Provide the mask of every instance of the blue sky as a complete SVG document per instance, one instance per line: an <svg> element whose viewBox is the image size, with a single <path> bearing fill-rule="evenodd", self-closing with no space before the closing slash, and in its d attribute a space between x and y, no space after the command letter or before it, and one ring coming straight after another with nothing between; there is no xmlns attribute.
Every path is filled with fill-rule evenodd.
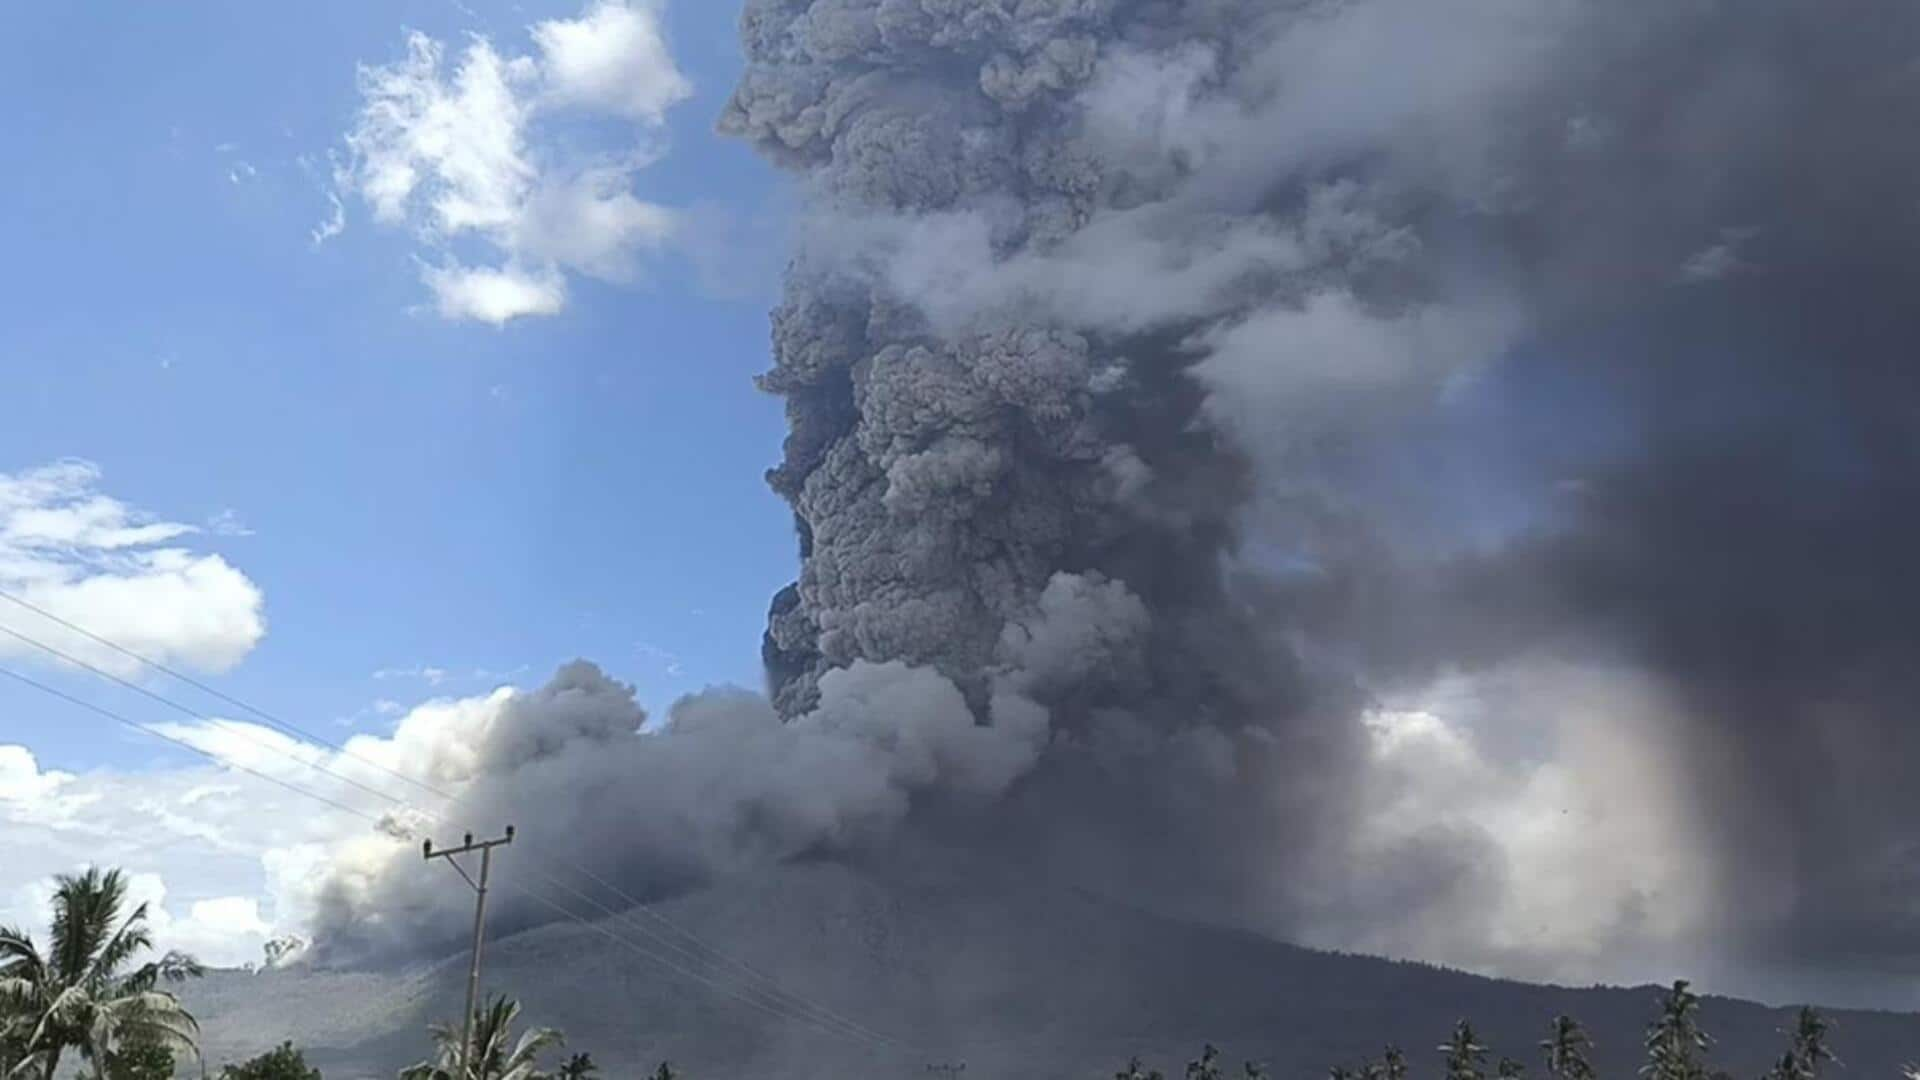
<svg viewBox="0 0 1920 1080"><path fill-rule="evenodd" d="M680 3L663 13L671 54L693 90L654 126L582 110L528 136L534 155L609 154L642 142L656 159L621 179L682 224L663 250L642 252L630 281L565 271L565 309L496 324L442 316L422 280L421 261L487 256L465 236L433 250L418 219L385 223L335 175L365 101L356 71L403 60L410 30L443 43L449 70L479 33L505 58L533 55L532 24L581 16L581 5L396 2L308 5L202 2L161 5L45 4L8 12L0 90L26 107L1 149L10 256L0 274L0 334L12 405L0 430L0 475L79 458L98 466L97 491L159 521L244 523L182 538L195 554L218 553L263 594L266 634L217 684L300 723L340 733L391 726L373 703L482 692L498 681L536 682L558 661L586 655L636 685L651 708L708 683L757 680L757 637L770 593L791 577L795 559L785 511L760 480L783 435L778 405L750 383L767 362L766 319L782 240L779 179L745 149L711 133L738 66L734 4ZM174 754L23 689L0 686L0 741L27 745L44 767L75 771L173 761ZM99 699L148 720L162 715L136 698L103 693ZM316 245L337 191L345 229Z"/></svg>

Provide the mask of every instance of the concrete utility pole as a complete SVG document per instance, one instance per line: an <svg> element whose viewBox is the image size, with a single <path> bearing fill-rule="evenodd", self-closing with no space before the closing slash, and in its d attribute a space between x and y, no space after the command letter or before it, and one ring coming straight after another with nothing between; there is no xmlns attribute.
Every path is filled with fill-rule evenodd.
<svg viewBox="0 0 1920 1080"><path fill-rule="evenodd" d="M464 835L462 847L436 851L431 838L424 842L425 859L445 858L476 892L476 907L474 920L471 962L463 1020L460 1059L460 1080L472 1080L473 1030L481 963L485 909L492 849L512 843L515 833L514 826L508 825L502 838L475 843L472 832ZM480 851L481 863L477 880L461 866L456 856Z"/></svg>

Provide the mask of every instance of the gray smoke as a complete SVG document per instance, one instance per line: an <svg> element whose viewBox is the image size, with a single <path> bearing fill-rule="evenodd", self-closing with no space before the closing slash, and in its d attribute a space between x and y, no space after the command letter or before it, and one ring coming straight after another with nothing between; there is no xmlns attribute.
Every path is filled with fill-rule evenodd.
<svg viewBox="0 0 1920 1080"><path fill-rule="evenodd" d="M826 674L863 659L933 666L959 686L981 721L1063 573L1125 589L1129 605L1086 605L1083 635L1144 633L1140 655L1022 684L1051 714L1054 749L1014 797L1025 838L1114 885L1162 871L1217 913L1303 934L1331 907L1413 924L1506 887L1481 835L1439 839L1390 868L1353 865L1341 831L1359 827L1365 703L1451 673L1497 672L1545 655L1624 670L1673 702L1669 722L1642 737L1685 770L1678 788L1708 836L1693 871L1736 908L1718 926L1740 963L1823 966L1914 951L1914 853L1898 829L1915 802L1899 773L1911 749L1915 512L1913 243L1920 220L1920 11L1888 0L1643 3L1371 0L754 0L742 20L749 65L721 127L802 176L811 197L764 384L786 400L793 433L771 483L794 507L804 565L798 583L775 601L764 652L781 714L812 709Z"/></svg>
<svg viewBox="0 0 1920 1080"><path fill-rule="evenodd" d="M1920 228L1920 9L1888 0L1826 6L1810 0L750 0L741 24L748 65L720 126L794 174L807 197L763 386L785 400L792 431L769 483L793 507L802 571L774 602L764 645L768 698L731 691L689 699L647 734L627 692L586 667L499 706L494 752L453 769L476 805L605 864L625 887L654 896L765 860L875 852L905 834L975 847L1141 901L1305 938L1538 974L1587 977L1637 946L1663 964L1681 942L1707 939L1726 973L1814 972L1914 954L1916 854L1899 827L1920 805L1901 773L1911 755L1920 524L1914 247ZM330 882L322 922L336 942L378 943L365 920L387 910L395 941L436 900L391 851Z"/></svg>

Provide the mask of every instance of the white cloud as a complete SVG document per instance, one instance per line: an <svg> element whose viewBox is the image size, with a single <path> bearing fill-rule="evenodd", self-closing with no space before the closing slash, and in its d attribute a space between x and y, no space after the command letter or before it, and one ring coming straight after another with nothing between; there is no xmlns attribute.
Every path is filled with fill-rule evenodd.
<svg viewBox="0 0 1920 1080"><path fill-rule="evenodd" d="M260 961L267 940L306 931L322 885L351 881L355 866L380 864L397 843L368 819L387 816L424 826L446 803L419 785L457 794L480 767L475 748L515 698L517 692L505 688L481 696L430 702L411 709L383 700L380 711L402 714L391 737L353 736L337 751L259 725L223 719L155 725L164 734L198 748L211 761L138 772L104 770L75 775L43 768L27 746L0 745L0 836L6 836L7 858L0 861L0 925L20 925L44 940L54 876L94 865L124 869L133 901L150 903L157 947L186 950L219 967Z"/></svg>
<svg viewBox="0 0 1920 1080"><path fill-rule="evenodd" d="M668 109L691 95L692 86L678 70L668 50L660 25L662 5L656 0L600 0L577 20L544 21L533 28L533 36L543 54L550 98L556 102L598 108L658 124Z"/></svg>
<svg viewBox="0 0 1920 1080"><path fill-rule="evenodd" d="M510 265L498 269L454 266L425 268L422 276L435 297L438 314L451 320L471 319L499 326L519 317L556 314L565 308L566 297L564 277L552 268L532 275L518 267Z"/></svg>
<svg viewBox="0 0 1920 1080"><path fill-rule="evenodd" d="M399 680L419 680L432 687L438 687L452 680L499 684L525 674L529 669L525 664L506 670L478 667L456 671L441 666L427 665L382 668L373 672L372 677L378 681Z"/></svg>
<svg viewBox="0 0 1920 1080"><path fill-rule="evenodd" d="M303 927L307 892L296 870L303 850L326 848L366 826L357 819L259 779L211 764L133 773L102 771L76 775L43 769L26 747L0 745L0 835L6 836L8 857L0 868L0 924L17 925L45 942L54 876L94 865L122 868L128 875L131 899L149 903L158 948L188 950L213 965L232 966L260 960L267 939ZM350 788L302 769L301 786L335 785L326 792L346 803ZM299 767L282 761L274 771L291 776ZM238 752L241 744L228 733L224 748Z"/></svg>
<svg viewBox="0 0 1920 1080"><path fill-rule="evenodd" d="M444 668L432 666L417 666L406 668L383 668L372 673L375 680L418 679L426 682L430 685L438 686L448 678L450 673Z"/></svg>
<svg viewBox="0 0 1920 1080"><path fill-rule="evenodd" d="M103 771L73 775L43 769L25 746L0 746L0 834L7 838L8 859L0 861L0 924L22 924L44 934L52 877L94 864L125 869L135 898L151 902L158 947L185 949L218 966L257 962L268 939L306 932L322 886L351 887L358 874L373 874L403 845L368 819L386 817L420 830L448 807L435 791L458 795L483 767L479 749L520 695L506 687L483 695L388 709L403 713L390 736L353 736L337 751L254 724L219 719L157 726L167 735L195 746L213 761L133 773Z"/></svg>
<svg viewBox="0 0 1920 1080"><path fill-rule="evenodd" d="M180 544L198 529L156 518L98 491L99 469L84 461L67 461L14 474L0 473L0 587L32 604L148 657L214 671L227 670L247 655L265 634L262 593L251 580L218 555L195 553ZM102 667L126 674L138 669L136 663L17 605L0 604L0 624ZM45 655L13 637L0 636L0 655Z"/></svg>
<svg viewBox="0 0 1920 1080"><path fill-rule="evenodd" d="M527 204L517 226L516 248L604 280L623 281L632 275L634 252L661 247L674 233L679 216L666 208L639 200L628 191L628 178L623 168L611 167L588 170L573 178L544 186Z"/></svg>
<svg viewBox="0 0 1920 1080"><path fill-rule="evenodd" d="M475 38L450 61L446 45L418 32L409 35L404 60L359 70L363 109L346 139L347 159L335 172L336 195L356 195L382 224L411 227L431 253L422 272L442 317L501 325L518 318L558 313L566 304L568 271L617 282L631 279L640 253L661 245L672 233L676 213L633 194L634 180L652 156L629 145L614 155L581 151L578 138L549 138L546 122L567 112L624 119L644 131L659 127L669 109L692 92L666 48L657 2L601 0L575 20L547 20L531 28L538 55L505 56L486 38ZM455 257L448 249L457 241L476 241L489 252L488 266ZM345 228L339 205L332 217L314 232L317 243Z"/></svg>
<svg viewBox="0 0 1920 1080"><path fill-rule="evenodd" d="M72 780L72 775L58 772L42 772L35 757L24 746L0 745L0 802L35 802L49 798L59 787Z"/></svg>

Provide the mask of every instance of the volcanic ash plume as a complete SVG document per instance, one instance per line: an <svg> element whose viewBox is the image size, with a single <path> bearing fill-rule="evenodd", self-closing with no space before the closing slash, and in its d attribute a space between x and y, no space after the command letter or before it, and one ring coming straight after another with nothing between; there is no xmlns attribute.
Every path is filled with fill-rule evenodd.
<svg viewBox="0 0 1920 1080"><path fill-rule="evenodd" d="M775 602L765 647L776 707L790 718L812 710L830 673L860 661L897 661L943 673L987 727L1008 688L1048 710L1051 749L1012 802L1110 884L1166 870L1269 928L1501 966L1542 948L1596 956L1622 941L1674 936L1718 894L1752 902L1728 933L1741 955L1821 963L1908 923L1887 906L1911 884L1892 825L1913 800L1872 747L1910 747L1913 576L1897 557L1914 535L1912 243L1917 221L1920 12L1887 0L1836 13L1806 0L1692 4L1377 0L753 0L742 22L750 65L721 124L800 176L810 197L764 384L787 401L792 433L772 484L795 508L803 572ZM1469 792L1363 858L1396 796L1379 792L1393 700L1461 687L1450 733L1501 764L1480 781L1517 790L1618 791L1563 837L1582 930L1442 932L1433 912L1542 910L1505 826ZM1629 833L1655 848L1629 873L1595 854ZM1633 818L1672 806L1664 842ZM1106 664L1072 659L1097 641Z"/></svg>
<svg viewBox="0 0 1920 1080"><path fill-rule="evenodd" d="M1920 539L1920 462L1912 437L1920 192L1920 9L1894 0L1659 3L1557 0L750 0L741 24L748 64L720 125L796 176L806 200L764 387L785 400L792 429L771 486L793 506L802 571L774 602L764 645L770 701L735 691L691 699L646 733L626 691L585 667L490 707L499 752L451 765L476 802L619 862L619 881L656 894L753 862L862 849L905 830L1023 861L1141 901L1301 937L1531 975L1664 977L1678 947L1709 929L1728 971L1817 970L1863 952L1912 949L1909 755L1920 582L1903 564ZM413 888L384 856L334 882L337 924Z"/></svg>

